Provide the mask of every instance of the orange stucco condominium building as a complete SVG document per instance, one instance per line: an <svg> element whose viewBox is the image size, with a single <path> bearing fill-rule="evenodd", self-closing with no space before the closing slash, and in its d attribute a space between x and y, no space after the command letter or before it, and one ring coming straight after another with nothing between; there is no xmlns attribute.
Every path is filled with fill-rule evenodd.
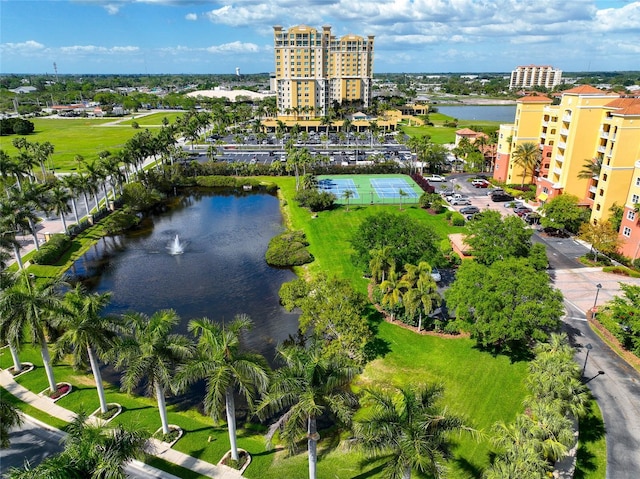
<svg viewBox="0 0 640 479"><path fill-rule="evenodd" d="M620 253L632 259L640 258L640 212L636 211L640 206L640 97L625 97L584 85L563 91L559 104L553 105L553 100L545 96L529 96L518 99L514 123L500 126L494 178L509 183L521 183L524 170L511 160L511 153L519 144L533 142L539 145L541 153L540 167L524 181L536 185L536 199L541 205L560 194L572 194L581 199L581 204L591 209L591 222L607 221L611 214L610 209L614 204L624 207L623 219L619 234L623 244ZM585 163L589 161L601 163L600 171L588 179L579 173L585 170Z"/></svg>

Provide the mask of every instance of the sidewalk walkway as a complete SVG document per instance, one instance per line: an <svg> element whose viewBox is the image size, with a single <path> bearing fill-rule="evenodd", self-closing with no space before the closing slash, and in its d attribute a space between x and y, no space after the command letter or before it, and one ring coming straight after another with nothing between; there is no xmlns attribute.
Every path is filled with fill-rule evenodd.
<svg viewBox="0 0 640 479"><path fill-rule="evenodd" d="M237 470L224 466L217 466L172 449L165 443L152 439L147 452L166 461L173 463L208 477L216 479L240 479L244 477ZM16 382L10 372L3 369L0 373L0 385L10 393L22 401L50 415L70 423L74 419L75 413L58 405L50 399L33 393ZM166 479L177 479L173 475L147 465L135 462L135 468L148 470L150 477L156 477Z"/></svg>

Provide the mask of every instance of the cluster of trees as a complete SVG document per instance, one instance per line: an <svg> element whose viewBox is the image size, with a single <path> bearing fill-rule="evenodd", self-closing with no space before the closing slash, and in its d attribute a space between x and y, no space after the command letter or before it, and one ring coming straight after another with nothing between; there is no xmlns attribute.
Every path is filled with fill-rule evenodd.
<svg viewBox="0 0 640 479"><path fill-rule="evenodd" d="M505 479L517 477L539 479L550 477L555 462L564 457L577 440L574 435L576 419L586 413L588 402L587 390L580 377L580 368L573 359L574 352L565 334L552 334L547 342L540 342L534 350L536 357L530 364L526 384L529 394L524 402L525 412L517 416L513 424L495 423L493 441L499 452L491 465L484 475L485 479Z"/></svg>
<svg viewBox="0 0 640 479"><path fill-rule="evenodd" d="M603 309L598 312L598 320L618 339L625 349L640 357L640 286L622 283L620 283L623 295L614 297Z"/></svg>
<svg viewBox="0 0 640 479"><path fill-rule="evenodd" d="M550 285L550 280L545 270L548 265L544 246L530 244L531 233L517 217L501 218L498 212L484 211L468 224L469 234L464 241L471 246L475 261L465 261L457 271L456 280L445 293L446 304L455 316L455 323L460 329L470 332L480 346L518 354L529 350L533 342L543 340L558 327L562 311L562 294Z"/></svg>
<svg viewBox="0 0 640 479"><path fill-rule="evenodd" d="M4 118L0 119L0 136L13 135L11 134L23 135L27 135L34 132L35 128L34 123L28 120L16 117L12 117L10 118Z"/></svg>

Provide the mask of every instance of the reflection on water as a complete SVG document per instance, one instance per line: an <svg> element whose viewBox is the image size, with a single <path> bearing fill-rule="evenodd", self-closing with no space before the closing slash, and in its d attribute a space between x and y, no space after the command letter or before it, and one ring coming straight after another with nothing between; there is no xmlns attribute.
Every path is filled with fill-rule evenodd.
<svg viewBox="0 0 640 479"><path fill-rule="evenodd" d="M279 305L278 292L282 283L296 278L290 270L273 268L266 265L265 254L269 240L282 230L278 199L270 195L258 193L245 194L241 196L197 192L179 198L167 212L150 218L142 229L121 236L104 238L73 265L70 275L80 279L94 292L112 291L112 300L107 313L120 314L129 311L137 311L150 315L161 309L174 308L183 320L177 332L187 334L187 323L192 318L208 317L216 321L231 321L236 314L247 313L254 321L254 329L243 339L245 347L263 354L272 362L275 346L297 330L297 315L288 313ZM176 235L186 247L184 254L171 255L166 246L175 241Z"/></svg>

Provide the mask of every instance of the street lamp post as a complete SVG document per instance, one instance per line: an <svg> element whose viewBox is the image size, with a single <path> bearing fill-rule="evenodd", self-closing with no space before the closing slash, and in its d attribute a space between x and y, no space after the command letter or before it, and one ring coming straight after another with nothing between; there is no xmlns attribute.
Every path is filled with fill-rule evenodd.
<svg viewBox="0 0 640 479"><path fill-rule="evenodd" d="M602 288L602 286L599 282L597 285L596 283L596 288L597 288L594 302L593 309L595 311L596 306L600 289Z"/></svg>
<svg viewBox="0 0 640 479"><path fill-rule="evenodd" d="M592 345L589 343L585 345L585 347L587 351L581 375L583 378L585 372L588 359L590 350L592 349Z"/></svg>

